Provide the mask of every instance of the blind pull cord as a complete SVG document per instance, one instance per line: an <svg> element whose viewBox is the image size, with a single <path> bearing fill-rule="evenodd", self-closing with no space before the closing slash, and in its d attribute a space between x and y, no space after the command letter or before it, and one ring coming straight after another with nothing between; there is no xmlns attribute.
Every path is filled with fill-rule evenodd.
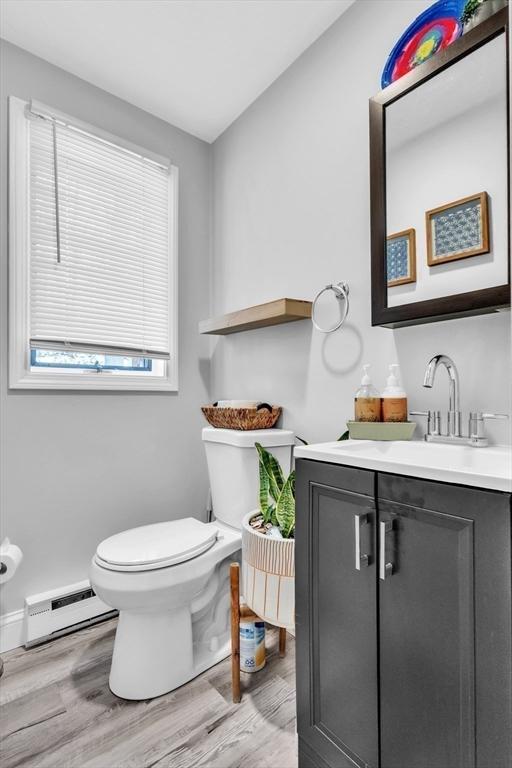
<svg viewBox="0 0 512 768"><path fill-rule="evenodd" d="M54 176L55 198L56 231L57 263L61 264L61 238L60 223L59 200L58 169L57 135L57 124L55 119L52 120L53 136L53 154Z"/></svg>

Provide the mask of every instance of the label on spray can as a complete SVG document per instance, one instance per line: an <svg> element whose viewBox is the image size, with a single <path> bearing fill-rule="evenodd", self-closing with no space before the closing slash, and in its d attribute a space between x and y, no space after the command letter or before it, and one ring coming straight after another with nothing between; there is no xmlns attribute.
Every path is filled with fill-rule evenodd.
<svg viewBox="0 0 512 768"><path fill-rule="evenodd" d="M240 671L253 672L260 670L265 664L265 626L263 621L242 618L240 622Z"/></svg>

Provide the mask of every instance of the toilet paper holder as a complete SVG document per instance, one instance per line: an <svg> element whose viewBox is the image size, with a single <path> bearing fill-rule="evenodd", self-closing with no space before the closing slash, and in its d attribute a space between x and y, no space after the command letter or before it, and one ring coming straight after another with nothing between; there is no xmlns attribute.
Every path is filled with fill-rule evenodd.
<svg viewBox="0 0 512 768"><path fill-rule="evenodd" d="M7 537L0 543L0 585L10 580L14 575L23 558L23 554L20 548L16 545L11 543Z"/></svg>

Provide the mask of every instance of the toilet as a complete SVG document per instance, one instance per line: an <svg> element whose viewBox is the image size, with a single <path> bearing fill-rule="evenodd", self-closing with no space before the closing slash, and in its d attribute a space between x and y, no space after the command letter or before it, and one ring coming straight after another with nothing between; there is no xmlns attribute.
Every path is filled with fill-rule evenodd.
<svg viewBox="0 0 512 768"><path fill-rule="evenodd" d="M171 691L230 655L230 611L229 564L240 558L242 518L251 510L257 508L259 482L256 441L273 453L286 473L290 472L294 439L293 431L277 429L246 431L208 428L202 431L207 460L214 516L214 522L204 523L191 516L139 527L115 534L100 543L91 563L90 580L95 593L106 603L119 611L109 682L112 692L122 698L134 700L149 699Z"/></svg>

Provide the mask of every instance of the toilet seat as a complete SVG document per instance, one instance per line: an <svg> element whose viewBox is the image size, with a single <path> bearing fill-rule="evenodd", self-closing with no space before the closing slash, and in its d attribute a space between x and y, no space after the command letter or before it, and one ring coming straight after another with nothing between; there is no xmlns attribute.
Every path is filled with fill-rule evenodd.
<svg viewBox="0 0 512 768"><path fill-rule="evenodd" d="M184 518L178 520L137 527L114 535L101 542L96 550L95 561L100 567L115 571L145 571L163 568L182 563L196 557L212 547L218 537L218 529L201 522L194 518Z"/></svg>

